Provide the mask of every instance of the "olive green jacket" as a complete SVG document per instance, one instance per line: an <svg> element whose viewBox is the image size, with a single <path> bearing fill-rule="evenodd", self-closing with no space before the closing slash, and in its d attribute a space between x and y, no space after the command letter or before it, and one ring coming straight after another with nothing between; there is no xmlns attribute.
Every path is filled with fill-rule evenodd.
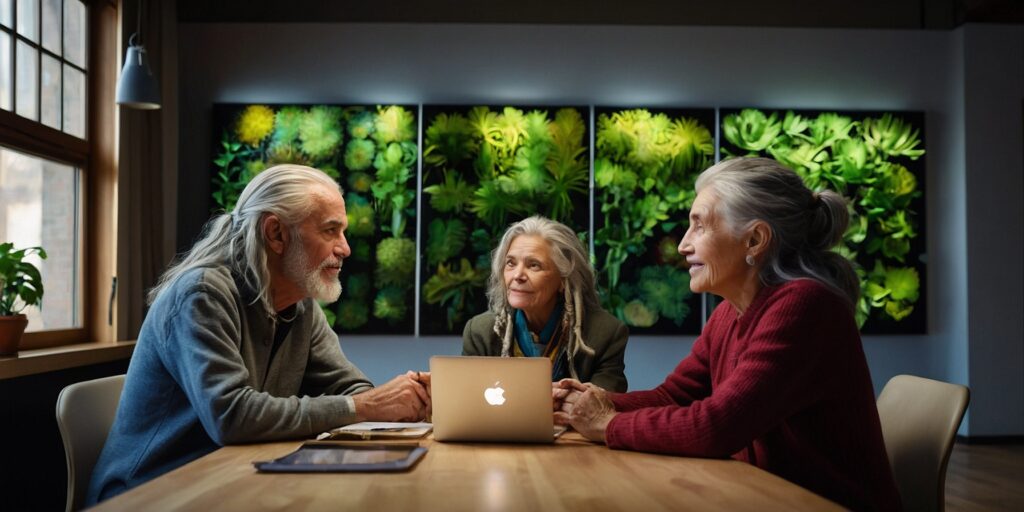
<svg viewBox="0 0 1024 512"><path fill-rule="evenodd" d="M574 363L577 374L582 382L591 382L605 389L616 392L625 392L627 388L627 381L624 371L624 354L628 338L628 328L620 320L601 309L587 313L582 328L583 340L595 351L594 357L581 352L576 355ZM492 312L486 312L470 319L466 324L463 335L464 344L462 354L472 356L501 356L502 340L494 331L495 317Z"/></svg>

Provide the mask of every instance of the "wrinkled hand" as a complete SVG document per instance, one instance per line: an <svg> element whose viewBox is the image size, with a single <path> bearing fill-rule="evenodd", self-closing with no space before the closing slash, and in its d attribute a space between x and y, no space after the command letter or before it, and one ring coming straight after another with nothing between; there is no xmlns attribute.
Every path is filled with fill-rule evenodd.
<svg viewBox="0 0 1024 512"><path fill-rule="evenodd" d="M568 415L574 403L585 389L585 385L574 379L567 378L552 383L552 400L555 423L561 425L568 425ZM568 403L566 399L571 399Z"/></svg>
<svg viewBox="0 0 1024 512"><path fill-rule="evenodd" d="M420 383L424 388L429 398L431 392L431 376L430 372L414 371L410 371L405 374L412 378Z"/></svg>
<svg viewBox="0 0 1024 512"><path fill-rule="evenodd" d="M413 378L418 381L425 390L428 397L428 400L426 404L426 411L424 421L428 422L432 421L432 405L431 376L430 372L410 371L407 375L412 374Z"/></svg>
<svg viewBox="0 0 1024 512"><path fill-rule="evenodd" d="M383 385L353 396L355 407L356 421L391 421L406 422L423 420L430 407L430 397L428 389L429 381L429 374L427 378L427 386L419 380L424 374L411 371L398 376Z"/></svg>
<svg viewBox="0 0 1024 512"><path fill-rule="evenodd" d="M561 406L554 414L556 424L569 424L578 432L588 439L600 442L605 442L605 431L609 422L617 414L606 390L589 383L584 384L572 379L564 379L553 385L553 400L558 403L556 395L561 395Z"/></svg>

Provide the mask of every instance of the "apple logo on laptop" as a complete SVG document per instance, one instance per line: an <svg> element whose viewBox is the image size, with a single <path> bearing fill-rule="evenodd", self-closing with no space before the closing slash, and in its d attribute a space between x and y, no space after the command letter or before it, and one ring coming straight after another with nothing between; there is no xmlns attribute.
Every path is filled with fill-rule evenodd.
<svg viewBox="0 0 1024 512"><path fill-rule="evenodd" d="M484 396L487 403L493 406L501 406L506 400L503 395L504 389L500 387L500 381L497 381L493 387L486 388L484 392Z"/></svg>

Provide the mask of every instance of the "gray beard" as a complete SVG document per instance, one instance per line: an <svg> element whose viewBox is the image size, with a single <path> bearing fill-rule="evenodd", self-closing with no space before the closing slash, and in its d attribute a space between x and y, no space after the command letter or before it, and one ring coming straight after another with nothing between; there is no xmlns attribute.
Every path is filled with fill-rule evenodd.
<svg viewBox="0 0 1024 512"><path fill-rule="evenodd" d="M284 272L286 277L298 285L303 290L304 294L317 300L329 303L337 301L342 291L342 287L339 280L333 280L329 283L324 281L321 276L321 271L327 267L327 259L315 266L310 264L308 256L300 246L298 237L290 244L284 256Z"/></svg>

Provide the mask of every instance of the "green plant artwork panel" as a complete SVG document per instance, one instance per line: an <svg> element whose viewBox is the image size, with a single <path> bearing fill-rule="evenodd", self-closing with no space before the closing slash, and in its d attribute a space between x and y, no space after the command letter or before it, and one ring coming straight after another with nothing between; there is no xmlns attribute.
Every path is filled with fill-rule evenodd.
<svg viewBox="0 0 1024 512"><path fill-rule="evenodd" d="M417 107L397 105L255 105L225 104L214 107L214 132L220 136L215 142L211 194L211 211L231 211L242 189L258 173L275 164L290 163L312 166L332 176L344 189L349 226L346 233L353 254L345 261L341 276L344 291L337 303L320 305L328 319L337 332L356 333L412 334L414 330L416 243L416 178L419 153L418 143Z"/></svg>
<svg viewBox="0 0 1024 512"><path fill-rule="evenodd" d="M716 109L625 108L595 107L592 138L589 106L422 106L422 135L415 105L262 105L228 104L214 106L214 144L210 204L211 212L230 211L247 182L267 167L283 162L319 167L343 186L349 218L348 238L353 251L342 272L343 293L339 302L321 306L336 331L367 334L412 334L416 327L416 273L418 264L420 334L460 334L467 319L487 310L486 288L492 253L509 224L536 213L567 223L591 248L603 306L629 326L632 334L698 334L704 297L691 293L684 261L675 250L686 229L696 176L714 162L717 141L719 157L758 155L772 157L794 169L812 189L832 188L850 200L851 224L838 251L856 264L863 289L855 315L865 334L917 334L926 330L925 157L922 112L898 112L718 109L720 141L715 140Z"/></svg>
<svg viewBox="0 0 1024 512"><path fill-rule="evenodd" d="M714 140L712 132L716 117L713 109L676 110L639 108L625 109L597 108L596 113L594 167L595 223L594 249L599 288L604 307L629 326L631 334L698 334L701 327L701 296L691 293L685 260L676 250L687 228L689 210L695 197L694 184L697 175L714 161Z"/></svg>
<svg viewBox="0 0 1024 512"><path fill-rule="evenodd" d="M490 256L509 224L537 213L567 224L586 240L590 222L588 109L584 107L474 106L424 106L421 223L422 256L420 333L425 334L460 334L468 318L487 310L486 283L490 273Z"/></svg>
<svg viewBox="0 0 1024 512"><path fill-rule="evenodd" d="M851 223L837 251L855 263L858 268L862 293L856 309L856 317L863 333L924 333L926 328L925 282L926 260L924 201L925 172L924 115L916 112L855 112L745 109L739 110L721 110L722 158L738 155L760 155L774 158L795 170L811 189L834 189L849 200Z"/></svg>

